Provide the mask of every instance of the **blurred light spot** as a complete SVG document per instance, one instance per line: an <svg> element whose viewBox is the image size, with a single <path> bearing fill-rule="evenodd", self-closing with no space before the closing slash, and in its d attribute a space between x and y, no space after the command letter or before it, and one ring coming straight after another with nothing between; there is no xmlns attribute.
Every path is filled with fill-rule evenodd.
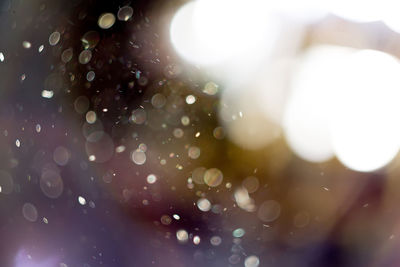
<svg viewBox="0 0 400 267"><path fill-rule="evenodd" d="M161 108L165 105L166 101L166 99L164 95L160 93L158 93L154 95L151 100L152 105L156 108Z"/></svg>
<svg viewBox="0 0 400 267"><path fill-rule="evenodd" d="M210 243L214 246L219 246L222 242L222 241L221 237L217 236L213 236L212 238L211 236Z"/></svg>
<svg viewBox="0 0 400 267"><path fill-rule="evenodd" d="M342 68L342 75L338 81L338 91L336 100L338 107L333 116L331 133L333 146L336 155L343 164L354 170L366 172L376 170L385 166L397 155L399 148L400 125L398 121L400 113L400 106L397 101L400 97L400 65L397 59L385 53L371 50L365 50L354 54Z"/></svg>
<svg viewBox="0 0 400 267"><path fill-rule="evenodd" d="M86 76L87 81L91 82L92 81L94 80L95 76L95 72L93 71L89 71Z"/></svg>
<svg viewBox="0 0 400 267"><path fill-rule="evenodd" d="M193 242L196 246L197 245L199 244L201 240L199 236L197 236L197 235L193 237Z"/></svg>
<svg viewBox="0 0 400 267"><path fill-rule="evenodd" d="M256 207L255 208L254 200L251 198L250 197L248 192L245 187L241 187L234 191L234 198L236 202L236 203L240 208L249 212L255 211Z"/></svg>
<svg viewBox="0 0 400 267"><path fill-rule="evenodd" d="M23 43L22 44L25 49L27 49L31 48L31 43L28 41L23 41Z"/></svg>
<svg viewBox="0 0 400 267"><path fill-rule="evenodd" d="M197 201L197 206L201 211L206 212L210 210L211 208L211 203L208 199L204 198L202 198Z"/></svg>
<svg viewBox="0 0 400 267"><path fill-rule="evenodd" d="M306 160L313 162L321 162L326 161L333 157L333 150L331 142L330 129L330 118L332 109L336 108L333 102L333 94L336 89L334 85L336 79L340 79L338 72L343 66L343 59L349 56L352 50L340 47L320 46L311 49L302 57L297 71L292 81L292 91L287 104L284 116L284 131L287 142L296 155Z"/></svg>
<svg viewBox="0 0 400 267"><path fill-rule="evenodd" d="M90 124L92 124L96 122L97 116L95 112L93 111L88 111L86 114L86 121Z"/></svg>
<svg viewBox="0 0 400 267"><path fill-rule="evenodd" d="M244 264L245 267L258 267L260 263L259 258L257 256L253 255L249 256L245 259Z"/></svg>
<svg viewBox="0 0 400 267"><path fill-rule="evenodd" d="M215 83L213 82L210 82L206 83L203 89L203 92L208 95L214 95L218 93L219 86Z"/></svg>
<svg viewBox="0 0 400 267"><path fill-rule="evenodd" d="M269 200L264 202L263 202L259 208L257 214L259 219L264 222L271 222L275 220L280 216L281 210L280 204L277 201L273 200Z"/></svg>
<svg viewBox="0 0 400 267"><path fill-rule="evenodd" d="M187 97L186 95L186 103L190 105L194 104L196 101L196 97L192 95L188 95Z"/></svg>
<svg viewBox="0 0 400 267"><path fill-rule="evenodd" d="M0 170L0 193L5 194L9 194L13 191L14 187L14 184L12 176L7 172L3 170Z"/></svg>
<svg viewBox="0 0 400 267"><path fill-rule="evenodd" d="M181 229L176 232L176 235L178 242L182 243L186 243L188 240L188 236L189 238L188 232L185 230Z"/></svg>
<svg viewBox="0 0 400 267"><path fill-rule="evenodd" d="M182 125L187 126L190 124L190 120L188 116L182 116L181 121Z"/></svg>
<svg viewBox="0 0 400 267"><path fill-rule="evenodd" d="M41 94L42 97L45 98L52 98L54 94L55 93L51 90L43 90Z"/></svg>
<svg viewBox="0 0 400 267"><path fill-rule="evenodd" d="M146 161L146 154L142 151L138 149L134 151L133 151L131 155L131 158L134 163L138 165L143 165Z"/></svg>
<svg viewBox="0 0 400 267"><path fill-rule="evenodd" d="M245 233L244 229L240 228L238 228L234 230L232 234L233 236L234 237L239 238L243 237Z"/></svg>
<svg viewBox="0 0 400 267"><path fill-rule="evenodd" d="M114 144L112 138L106 133L102 131L95 131L88 136L85 145L86 152L89 157L92 157L93 161L97 162L98 163L103 163L111 159L114 153L115 147L114 149Z"/></svg>
<svg viewBox="0 0 400 267"><path fill-rule="evenodd" d="M204 180L205 184L211 187L216 187L220 185L222 183L223 179L223 174L219 169L215 168L212 168L205 171L204 176Z"/></svg>
<svg viewBox="0 0 400 267"><path fill-rule="evenodd" d="M181 7L175 15L172 21L170 29L170 35L172 44L179 54L187 60L195 63L204 65L218 63L236 56L242 56L255 53L267 51L276 33L276 24L268 23L268 15L269 9L264 1L252 0L248 1L236 0L201 0L190 2Z"/></svg>
<svg viewBox="0 0 400 267"><path fill-rule="evenodd" d="M62 194L63 190L63 182L61 177L57 171L53 170L44 170L42 174L40 180L40 187L43 193L48 197L53 199L57 198Z"/></svg>
<svg viewBox="0 0 400 267"><path fill-rule="evenodd" d="M184 131L180 128L175 128L173 132L174 137L177 138L182 138L184 134Z"/></svg>
<svg viewBox="0 0 400 267"><path fill-rule="evenodd" d="M86 64L90 62L88 61L90 61L92 57L92 53L91 50L83 50L79 55L78 60L80 64Z"/></svg>
<svg viewBox="0 0 400 267"><path fill-rule="evenodd" d="M64 63L68 63L73 57L73 50L72 48L68 48L64 50L61 55L61 59Z"/></svg>
<svg viewBox="0 0 400 267"><path fill-rule="evenodd" d="M137 109L132 112L131 119L135 124L143 124L146 120L147 117L146 112L144 109L138 108L140 109Z"/></svg>
<svg viewBox="0 0 400 267"><path fill-rule="evenodd" d="M38 213L36 208L33 204L29 203L25 203L22 208L22 213L25 219L31 222L36 222L38 217Z"/></svg>
<svg viewBox="0 0 400 267"><path fill-rule="evenodd" d="M129 6L125 6L121 8L120 8L117 14L118 19L121 21L127 21L132 17L133 13L133 9Z"/></svg>
<svg viewBox="0 0 400 267"><path fill-rule="evenodd" d="M60 40L61 35L60 34L60 33L56 31L52 33L49 37L49 44L52 46L58 45L57 44Z"/></svg>
<svg viewBox="0 0 400 267"><path fill-rule="evenodd" d="M70 157L70 153L65 147L59 146L54 150L53 154L53 158L56 163L61 166L65 166L68 162Z"/></svg>
<svg viewBox="0 0 400 267"><path fill-rule="evenodd" d="M83 206L84 205L86 205L86 199L84 197L80 196L79 195L78 200L79 204Z"/></svg>
<svg viewBox="0 0 400 267"><path fill-rule="evenodd" d="M201 153L200 148L193 146L191 147L189 147L188 152L188 154L189 158L194 159L195 159L199 158L200 154Z"/></svg>
<svg viewBox="0 0 400 267"><path fill-rule="evenodd" d="M98 44L100 40L100 36L98 32L94 31L89 31L85 33L81 39L84 49L93 49Z"/></svg>
<svg viewBox="0 0 400 267"><path fill-rule="evenodd" d="M154 184L157 180L157 179L156 175L152 174L150 174L146 177L148 178L146 179L149 184Z"/></svg>
<svg viewBox="0 0 400 267"><path fill-rule="evenodd" d="M111 28L114 24L116 19L115 20L115 16L111 13L105 13L101 15L98 20L98 26L103 29L107 29Z"/></svg>
<svg viewBox="0 0 400 267"><path fill-rule="evenodd" d="M249 193L253 193L257 191L259 187L259 182L257 177L251 176L243 180L242 185L248 192Z"/></svg>
<svg viewBox="0 0 400 267"><path fill-rule="evenodd" d="M301 211L295 215L293 223L295 227L299 228L303 228L303 227L307 226L310 220L310 216L309 213L305 212L306 211Z"/></svg>

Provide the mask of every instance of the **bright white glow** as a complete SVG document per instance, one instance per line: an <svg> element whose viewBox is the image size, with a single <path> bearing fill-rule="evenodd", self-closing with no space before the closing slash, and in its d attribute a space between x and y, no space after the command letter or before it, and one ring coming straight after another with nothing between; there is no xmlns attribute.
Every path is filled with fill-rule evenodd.
<svg viewBox="0 0 400 267"><path fill-rule="evenodd" d="M187 60L193 63L205 65L216 64L236 57L240 60L251 56L263 54L270 50L271 45L276 38L277 32L277 24L270 21L269 10L264 0L199 0L195 2L190 2L185 5L177 12L172 21L170 30L171 42L179 54Z"/></svg>
<svg viewBox="0 0 400 267"><path fill-rule="evenodd" d="M338 86L337 99L338 107L332 119L331 133L334 150L337 157L346 166L354 170L366 172L377 170L388 164L397 154L399 147L400 125L398 121L400 113L400 106L397 102L400 98L400 65L395 58L381 52L367 50L355 53L343 67L341 73L342 77L339 81Z"/></svg>
<svg viewBox="0 0 400 267"><path fill-rule="evenodd" d="M17 254L15 258L15 267L47 267L58 266L57 262L59 262L58 258L52 257L46 258L46 259L39 262L34 259L33 260L31 255L24 249L20 249Z"/></svg>
<svg viewBox="0 0 400 267"><path fill-rule="evenodd" d="M280 0L278 1L271 1L268 3L274 11L288 18L297 20L301 22L311 22L320 19L325 16L328 12L325 1L323 0Z"/></svg>
<svg viewBox="0 0 400 267"><path fill-rule="evenodd" d="M262 112L262 109L253 101L259 96L253 88L247 88L249 91L237 92L224 91L221 97L221 102L219 110L219 117L227 132L227 135L232 142L241 147L248 150L257 150L265 147L275 140L280 134L280 126Z"/></svg>
<svg viewBox="0 0 400 267"><path fill-rule="evenodd" d="M381 1L375 0L367 0L369 1L361 0L329 0L327 4L331 12L338 16L342 17L342 18L358 22L368 22L377 21L382 18L382 7L386 4Z"/></svg>
<svg viewBox="0 0 400 267"><path fill-rule="evenodd" d="M292 81L292 90L286 106L283 123L285 137L289 145L298 156L308 161L315 162L322 162L328 160L333 157L333 149L331 145L330 134L330 115L332 111L332 94L336 91L333 85L334 81L338 78L335 74L341 69L343 63L343 59L350 54L352 50L344 48L327 46L314 47L301 58L296 72Z"/></svg>

